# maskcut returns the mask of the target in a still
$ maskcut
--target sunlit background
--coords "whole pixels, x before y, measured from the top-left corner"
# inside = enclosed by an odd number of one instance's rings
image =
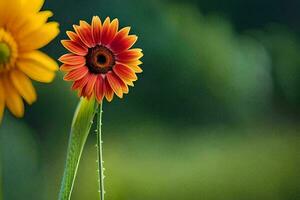
[[[132,31],[140,37],[136,46],[144,49],[143,67],[144,72],[124,100],[115,99],[112,104],[104,103],[104,147],[107,200],[300,200],[300,123],[300,0],[253,0],[249,1],[235,0],[151,0],[147,1],[135,0],[71,0],[55,1],[47,0],[44,9],[54,10],[53,20],[60,21],[61,35],[44,50],[56,59],[65,52],[59,41],[67,37],[65,32],[82,19],[90,21],[93,15],[118,17],[122,26],[132,25]],[[39,99],[32,107],[26,107],[25,119],[14,119],[7,110],[0,131],[3,174],[3,188],[4,200],[52,200],[57,198],[64,167],[70,126],[72,118],[78,99],[75,93],[70,90],[70,85],[62,80],[62,73],[58,72],[55,82],[49,85],[36,83]],[[90,200],[97,199],[96,157],[96,136],[91,132],[81,161],[72,199],[77,200]]]

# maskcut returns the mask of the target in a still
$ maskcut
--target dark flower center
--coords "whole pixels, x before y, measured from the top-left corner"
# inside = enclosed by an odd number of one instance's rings
[[[87,66],[92,73],[97,74],[105,74],[110,71],[112,70],[112,69],[115,64],[115,59],[114,55],[108,48],[104,46],[99,45],[95,47],[90,49],[86,57]]]
[[[108,61],[107,60],[106,56],[101,54],[102,55],[98,55],[97,60],[98,63],[100,64],[104,64]]]

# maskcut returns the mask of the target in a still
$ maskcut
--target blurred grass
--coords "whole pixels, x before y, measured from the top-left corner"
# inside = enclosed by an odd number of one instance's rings
[[[177,130],[178,136],[172,134],[175,130],[167,130],[161,127],[152,128],[144,126],[112,137],[111,131],[107,131],[110,137],[106,136],[106,147],[107,189],[107,198],[112,199],[196,199],[273,199],[297,199],[299,194],[299,175],[298,171],[299,159],[299,136],[294,136],[294,131],[269,129],[248,129],[244,130],[228,128],[209,129]],[[78,199],[95,199],[95,194],[89,192],[81,193],[93,186],[94,176],[91,170],[96,170],[91,164],[95,160],[93,144],[84,155],[87,159],[83,165],[76,192]],[[186,136],[187,132],[196,135],[191,137]],[[287,133],[282,136],[281,131]]]
[[[191,200],[200,198],[209,200],[226,199],[247,199],[252,200],[265,199],[299,199],[300,174],[298,169],[299,163],[300,138],[297,134],[300,127],[294,125],[283,127],[271,125],[257,128],[245,127],[233,127],[205,128],[197,127],[186,129],[177,129],[159,124],[146,124],[130,128],[126,127],[108,128],[104,129],[106,181],[107,199],[131,199],[181,199],[186,198]],[[58,193],[60,177],[63,167],[64,153],[45,160],[43,165],[37,164],[44,160],[37,157],[38,149],[31,136],[25,132],[18,136],[1,133],[5,141],[5,162],[6,176],[15,177],[11,182],[7,182],[5,187],[24,188],[16,193],[8,193],[7,199],[55,199]],[[75,186],[73,199],[97,199],[97,192],[95,135],[91,135],[88,145],[83,155]],[[64,147],[53,147],[47,151],[50,155],[58,151],[66,152]],[[37,185],[32,184],[38,180],[40,181],[39,187],[42,194],[35,193]],[[29,153],[32,151],[31,166],[28,165]],[[23,130],[24,126],[20,124]]]

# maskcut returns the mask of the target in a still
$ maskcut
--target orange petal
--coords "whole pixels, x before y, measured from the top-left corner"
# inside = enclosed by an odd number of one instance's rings
[[[92,20],[92,28],[93,38],[96,45],[101,43],[101,33],[102,23],[99,17],[98,16],[94,16]]]
[[[141,73],[144,71],[137,65],[127,65],[136,73]]]
[[[122,87],[120,82],[122,82],[114,73],[110,72],[109,74],[108,72],[106,76],[109,83],[111,87],[118,97],[122,98],[123,96],[123,92]]]
[[[91,27],[88,23],[82,20],[80,22],[80,26],[74,25],[74,29],[80,38],[83,43],[90,48],[95,46],[93,39]]]
[[[81,45],[79,46],[83,46],[87,47],[82,41],[80,38],[75,32],[71,31],[67,31],[66,33],[71,40],[79,44]]]
[[[122,88],[122,90],[124,94],[128,94],[129,90],[128,85],[121,80],[120,79],[120,84]]]
[[[106,77],[103,83],[103,87],[105,96],[108,102],[111,102],[113,98],[114,94],[114,92],[111,87],[109,83],[108,82],[107,78]]]
[[[89,50],[85,47],[81,46],[76,42],[69,40],[62,40],[61,42],[63,46],[71,52],[77,55],[83,56],[87,55],[88,51]]]
[[[77,80],[75,81],[72,86],[72,89],[75,90],[79,89],[82,90],[85,85],[86,85],[89,80],[89,78],[88,73],[87,75],[82,78],[83,79]]]
[[[95,95],[98,102],[101,103],[103,99],[104,95],[104,91],[103,86],[104,80],[102,76],[100,75],[98,75],[97,78],[94,89]]]
[[[128,94],[129,90],[128,85],[115,74],[114,75],[118,80],[124,94]],[[132,81],[131,83],[133,84]]]
[[[114,40],[110,45],[110,47],[114,53],[120,53],[126,50],[127,50],[132,47],[137,40],[137,36],[133,35],[129,35],[131,36],[128,36],[122,39],[118,40]]]
[[[72,54],[66,54],[62,56],[59,59],[59,61],[65,64],[72,65],[82,65],[82,66],[86,64],[86,60],[85,57]]]
[[[68,73],[64,76],[64,80],[69,81],[73,81],[78,80],[84,77],[88,72],[88,68],[85,66],[83,67],[81,67],[72,71]]]
[[[85,65],[73,65],[63,64],[60,68],[61,71],[65,72],[69,72],[75,70],[84,66]]]
[[[107,17],[104,22],[103,25],[101,32],[101,41],[102,45],[104,40],[105,41],[109,32],[110,24],[110,19],[111,18]]]
[[[84,91],[85,86],[81,89],[79,89],[78,94],[79,97],[86,97]]]
[[[89,74],[89,79],[87,83],[84,88],[84,93],[85,95],[83,96],[87,96],[89,98],[92,96],[94,89],[95,84],[97,79],[97,75],[90,73]]]
[[[111,23],[108,29],[108,31],[103,32],[101,38],[101,43],[105,45],[109,44],[112,41],[116,34],[118,30],[119,24],[119,23],[118,19],[114,19]]]
[[[122,79],[123,81],[128,82],[136,81],[137,79],[137,77],[133,70],[127,66],[122,64],[117,64],[113,67],[113,71],[118,75],[118,77]]]
[[[116,56],[116,60],[122,62],[126,62],[138,60],[143,56],[142,49],[139,49],[135,48],[137,49],[132,49],[125,51],[121,53]]]
[[[143,63],[139,60],[134,60],[136,61],[123,61],[122,63],[128,66],[136,73],[141,73],[144,71],[138,66],[142,64]]]
[[[139,60],[135,60],[133,61],[125,61],[122,63],[129,65],[140,65],[144,63]]]
[[[116,43],[116,44],[118,43],[128,36],[129,33],[131,28],[129,27],[124,27],[126,28],[122,28],[116,35],[111,43]],[[111,46],[111,44],[108,45]]]

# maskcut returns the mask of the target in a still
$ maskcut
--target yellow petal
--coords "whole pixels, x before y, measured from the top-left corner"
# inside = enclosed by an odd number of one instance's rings
[[[1,77],[0,80],[0,125],[3,118],[3,116],[5,105],[4,90],[3,82],[2,84]]]
[[[6,21],[5,26],[6,24],[7,28],[11,34],[12,33],[13,35],[17,35],[15,33],[19,32],[16,30],[20,30],[20,27],[24,25],[30,18],[33,14],[24,14],[24,12],[22,12],[17,16],[18,17],[14,19],[16,20],[10,20],[10,22]]]
[[[57,63],[51,58],[47,55],[40,51],[36,50],[35,51],[27,52],[29,53],[24,53],[19,56],[20,61],[34,62],[35,63],[49,70],[53,71],[57,71],[58,69],[59,68]]]
[[[9,77],[4,76],[3,80],[5,91],[5,102],[8,108],[11,112],[11,113],[17,117],[23,117],[24,113],[24,105],[21,96],[20,96],[15,88],[10,82],[8,78]]]
[[[10,77],[15,87],[19,93],[25,100],[30,105],[36,101],[37,97],[35,90],[30,79],[23,73],[18,70],[14,70],[10,73]]]
[[[44,3],[44,0],[22,0],[22,5],[24,9],[25,10],[29,12],[38,12],[42,7]]]
[[[134,61],[126,62],[126,66],[127,65],[136,73],[141,73],[144,71],[138,66],[142,64],[143,64],[140,60],[136,60]]]
[[[14,34],[21,31],[25,31],[33,25],[38,26],[39,22],[38,16],[39,17],[44,17],[50,14],[49,11],[45,11],[38,13],[44,2],[44,0],[1,0],[0,3],[0,26],[1,26],[5,25],[6,27],[9,31],[10,32]],[[24,28],[20,29],[22,25],[23,27]],[[28,21],[32,21],[29,24]],[[45,22],[44,23],[46,22],[48,18],[47,18]]]
[[[31,34],[36,31],[44,25],[47,21],[49,17],[53,16],[53,13],[50,11],[43,11],[41,12],[29,15],[20,20],[21,22],[18,23],[18,22],[11,23],[8,27],[11,31],[15,33],[17,39],[20,43],[24,40],[23,39],[27,37]]]
[[[137,65],[129,65],[130,68],[136,73],[141,73],[144,71]]]
[[[0,0],[0,26],[2,26],[6,25],[16,18],[16,17],[21,11],[22,3],[21,5],[21,0]]]
[[[31,34],[27,37],[23,39],[19,46],[21,52],[25,52],[33,50],[38,49],[45,46],[57,36],[59,32],[59,24],[55,22],[51,22],[44,24],[42,27]]]
[[[55,73],[45,68],[39,64],[35,62],[33,62],[26,60],[21,60],[17,62],[17,67],[28,76],[32,79],[37,81],[47,83],[52,82],[55,76]]]

